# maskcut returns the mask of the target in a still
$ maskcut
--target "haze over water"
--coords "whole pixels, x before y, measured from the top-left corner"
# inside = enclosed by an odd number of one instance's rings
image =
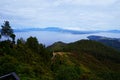
[[[83,39],[87,39],[87,36],[93,35],[102,36],[114,38],[120,38],[120,35],[117,33],[105,33],[101,32],[101,33],[87,34],[75,34],[67,33],[57,32],[43,31],[32,31],[28,32],[18,32],[14,33],[16,34],[16,39],[21,38],[22,37],[25,41],[28,37],[32,36],[37,38],[39,42],[40,43],[45,44],[47,46],[53,44],[55,42],[61,41],[67,43],[73,42],[79,40]]]

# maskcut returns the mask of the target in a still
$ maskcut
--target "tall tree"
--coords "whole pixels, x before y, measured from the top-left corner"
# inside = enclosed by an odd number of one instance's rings
[[[15,39],[16,35],[15,34],[11,34],[10,37],[12,38],[12,42],[15,43]]]
[[[0,35],[0,40],[1,38],[1,33]]]
[[[10,25],[9,22],[10,21],[5,21],[3,25],[0,27],[2,27],[1,32],[1,36],[4,36],[8,38],[9,40],[9,37],[13,34],[13,30]]]

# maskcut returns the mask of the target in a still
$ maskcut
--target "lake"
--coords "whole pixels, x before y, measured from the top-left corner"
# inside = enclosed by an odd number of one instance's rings
[[[39,42],[40,43],[41,43],[47,46],[53,44],[54,42],[61,41],[67,43],[73,42],[79,40],[83,39],[87,39],[87,36],[94,35],[102,36],[114,38],[120,38],[120,34],[118,33],[102,33],[88,34],[75,34],[67,33],[57,32],[43,31],[32,31],[28,32],[18,32],[14,33],[16,34],[16,39],[18,39],[22,37],[25,41],[28,37],[32,36],[37,38]]]

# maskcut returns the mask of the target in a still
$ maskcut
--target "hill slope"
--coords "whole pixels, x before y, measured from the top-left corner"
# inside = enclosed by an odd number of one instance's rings
[[[111,38],[100,36],[88,36],[89,41],[90,40],[94,40],[102,43],[115,49],[120,51],[120,38]]]
[[[0,42],[0,76],[7,74],[11,72],[16,72],[20,78],[22,80],[120,80],[120,52],[117,51],[98,42],[93,41],[89,40],[83,40],[67,44],[60,42],[54,44],[47,48],[41,44],[38,43],[36,39],[37,38],[31,37],[25,41],[26,42],[19,40],[18,39],[17,44],[13,44],[9,41],[4,41]]]
[[[60,46],[59,45],[59,50],[58,50],[54,48],[54,51],[59,51],[65,52],[64,54],[64,56],[66,52],[67,53],[71,53],[70,54],[66,54],[66,55],[67,56],[62,57],[61,58],[59,54],[60,59],[61,63],[69,65],[76,66],[80,68],[80,71],[82,71],[81,75],[81,79],[84,78],[86,78],[86,80],[118,80],[120,79],[119,75],[120,77],[120,52],[117,51],[98,42],[87,40],[80,40],[82,41],[78,41],[73,43],[67,44],[64,48],[64,50],[62,46],[60,51]],[[58,61],[57,58],[56,60]],[[61,64],[60,65],[61,67]]]

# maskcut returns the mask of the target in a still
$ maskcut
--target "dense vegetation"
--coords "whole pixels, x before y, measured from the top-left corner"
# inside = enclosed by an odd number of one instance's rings
[[[18,39],[16,43],[15,43],[13,39],[10,40],[8,37],[10,37],[11,36],[6,33],[7,37],[9,39],[3,40],[5,41],[0,41],[0,76],[7,74],[11,72],[16,72],[20,78],[22,80],[120,80],[120,52],[117,51],[98,42],[93,41],[89,40],[82,40],[72,43],[67,44],[60,42],[54,44],[49,47],[46,48],[43,44],[39,43],[36,37],[30,37],[26,40],[22,39],[23,38]],[[11,30],[10,26],[9,29],[6,30]],[[12,34],[14,33],[13,31]],[[6,35],[1,35],[4,36]],[[53,52],[54,50],[54,54]]]
[[[79,40],[81,41],[77,41],[73,43],[65,44],[56,43],[48,48],[51,50],[53,50],[59,52],[68,52],[71,54],[65,54],[67,55],[66,59],[64,56],[62,60],[61,58],[61,61],[66,62],[68,62],[67,65],[70,64],[75,66],[75,68],[79,67],[77,71],[80,71],[79,75],[80,75],[79,79],[71,79],[74,80],[119,80],[120,78],[120,52],[115,50],[112,48],[104,45],[98,42],[90,40]],[[65,60],[66,60],[67,58],[67,61],[62,61]],[[58,66],[57,69],[59,70]],[[57,49],[56,47],[57,45]],[[84,78],[86,79],[83,79]]]

